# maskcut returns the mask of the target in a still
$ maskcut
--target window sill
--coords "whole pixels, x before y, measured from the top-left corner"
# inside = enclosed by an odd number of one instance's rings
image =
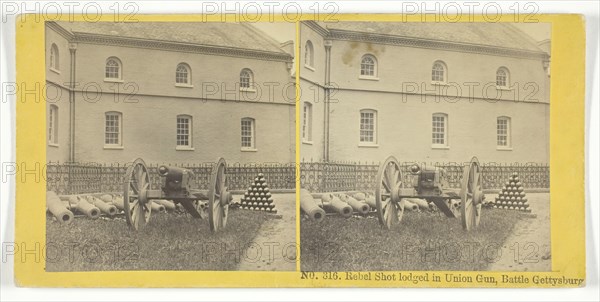
[[[313,141],[306,140],[302,140],[302,143],[305,144],[309,145],[313,145]]]
[[[57,74],[61,74],[62,73],[58,70],[54,68],[50,67],[50,71],[51,71]]]
[[[309,65],[306,65],[305,63],[304,67],[312,71],[315,71],[315,68]]]
[[[194,86],[190,84],[176,83],[175,82],[175,87],[186,88],[193,88]]]
[[[118,146],[114,145],[116,146],[105,145],[104,148],[106,150],[122,150],[125,148],[122,146]]]
[[[50,142],[49,141],[48,146],[58,148],[59,146],[60,145],[56,143],[52,143]]]
[[[496,150],[501,151],[511,151],[514,149],[511,147],[502,147],[498,146],[496,149]]]
[[[440,86],[448,86],[450,85],[446,82],[436,81],[431,81],[431,85]]]
[[[359,143],[358,146],[360,148],[378,148],[379,146],[378,144],[372,143]]]
[[[255,148],[252,148],[242,147],[241,150],[243,152],[256,152],[259,151]]]
[[[180,151],[194,151],[195,149],[194,147],[184,146],[176,146],[175,150]]]
[[[449,150],[450,148],[449,146],[445,145],[440,145],[432,144],[431,147],[432,149],[445,150]]]
[[[502,91],[512,91],[513,89],[508,87],[500,86],[496,86],[496,89]]]
[[[105,82],[118,83],[123,83],[125,82],[121,79],[105,78],[104,80]]]
[[[255,93],[256,91],[256,89],[252,88],[244,87],[240,87],[239,91],[246,92],[250,92]]]
[[[372,76],[359,75],[358,79],[362,80],[379,81],[380,79],[378,77]]]

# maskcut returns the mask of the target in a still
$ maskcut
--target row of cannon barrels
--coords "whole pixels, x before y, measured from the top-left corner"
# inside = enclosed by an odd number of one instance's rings
[[[74,213],[85,216],[91,219],[97,219],[103,215],[113,217],[124,211],[123,196],[116,194],[74,195],[66,195],[60,196],[52,191],[48,191],[46,196],[47,202],[47,210],[55,217],[57,221],[63,224],[68,224],[72,222],[75,216]],[[167,200],[153,200],[150,204],[152,212],[162,213],[168,211],[183,210],[180,205]]]
[[[302,212],[312,220],[317,221],[323,220],[327,213],[337,214],[345,218],[351,217],[355,214],[364,215],[376,210],[377,207],[374,195],[360,192],[352,194],[340,193],[323,193],[320,197],[320,202],[316,200],[310,192],[305,189],[301,189],[300,198],[300,204]],[[402,199],[400,203],[405,210],[412,211],[426,210],[431,211],[436,206],[422,199]]]

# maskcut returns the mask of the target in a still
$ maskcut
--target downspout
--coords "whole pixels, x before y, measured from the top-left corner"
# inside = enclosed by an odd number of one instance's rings
[[[325,58],[325,87],[324,118],[324,133],[323,156],[324,161],[329,161],[329,147],[330,141],[329,137],[330,131],[330,93],[331,85],[330,81],[331,55],[331,48],[332,44],[331,40],[324,40],[325,49],[326,53]]]
[[[76,85],[75,80],[76,82],[76,55],[77,43],[69,43],[70,57],[70,68],[69,91],[69,110],[70,108],[69,117],[69,162],[75,162],[75,98],[75,92],[74,90]]]

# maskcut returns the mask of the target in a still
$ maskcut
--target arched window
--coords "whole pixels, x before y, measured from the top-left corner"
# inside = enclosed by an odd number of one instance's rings
[[[50,105],[48,116],[48,143],[51,145],[58,145],[58,107],[55,105]]]
[[[179,63],[176,69],[176,84],[191,85],[191,68],[185,63]]]
[[[510,86],[510,80],[509,73],[508,69],[504,67],[501,67],[497,70],[496,75],[496,86],[503,88],[506,88]]]
[[[178,115],[176,122],[176,149],[188,149],[192,148],[192,129],[193,131],[192,117],[188,115]]]
[[[448,115],[444,113],[436,113],[432,115],[432,147],[448,147]]]
[[[447,69],[445,63],[441,61],[437,61],[433,64],[432,68],[431,79],[434,82],[445,83],[447,80]]]
[[[307,102],[305,102],[303,106],[303,112],[302,121],[303,119],[302,128],[302,137],[304,142],[312,142],[312,104]]]
[[[113,111],[111,112],[105,112],[105,147],[122,147],[122,113]]]
[[[360,76],[372,77],[376,77],[377,75],[377,61],[375,57],[373,55],[367,54],[362,57],[361,62]]]
[[[240,87],[243,88],[250,89],[254,87],[254,80],[252,71],[250,69],[244,68],[240,73]]]
[[[497,147],[500,148],[510,148],[511,146],[511,121],[510,117],[504,116],[502,116],[497,118]]]
[[[121,62],[118,58],[114,57],[109,57],[106,62],[105,73],[105,77],[106,79],[117,80],[121,80],[122,78],[122,66]]]
[[[309,67],[314,68],[314,50],[312,42],[310,40],[306,42],[305,47],[305,57],[304,64]]]
[[[52,44],[50,54],[50,68],[56,70],[57,72],[60,68],[60,63],[59,52],[58,48],[56,44]]]
[[[368,145],[372,145],[377,144],[377,111],[370,109],[364,109],[360,111],[360,131],[359,144]]]
[[[255,119],[246,117],[241,119],[241,146],[242,150],[256,150],[255,139]]]

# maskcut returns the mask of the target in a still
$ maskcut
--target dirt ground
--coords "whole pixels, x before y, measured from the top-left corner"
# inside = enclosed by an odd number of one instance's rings
[[[296,267],[296,209],[295,192],[288,194],[273,194],[273,199],[277,210],[277,214],[280,218],[267,220],[262,226],[253,241],[255,243],[246,250],[246,256],[243,257],[237,269],[243,271],[294,271]]]
[[[502,255],[498,257],[498,260],[491,264],[489,268],[490,271],[533,271],[538,272],[547,271],[551,271],[550,236],[550,193],[526,193],[532,210],[532,214],[523,219],[519,220],[512,233],[505,242],[501,249]],[[493,199],[498,195],[490,196]]]

